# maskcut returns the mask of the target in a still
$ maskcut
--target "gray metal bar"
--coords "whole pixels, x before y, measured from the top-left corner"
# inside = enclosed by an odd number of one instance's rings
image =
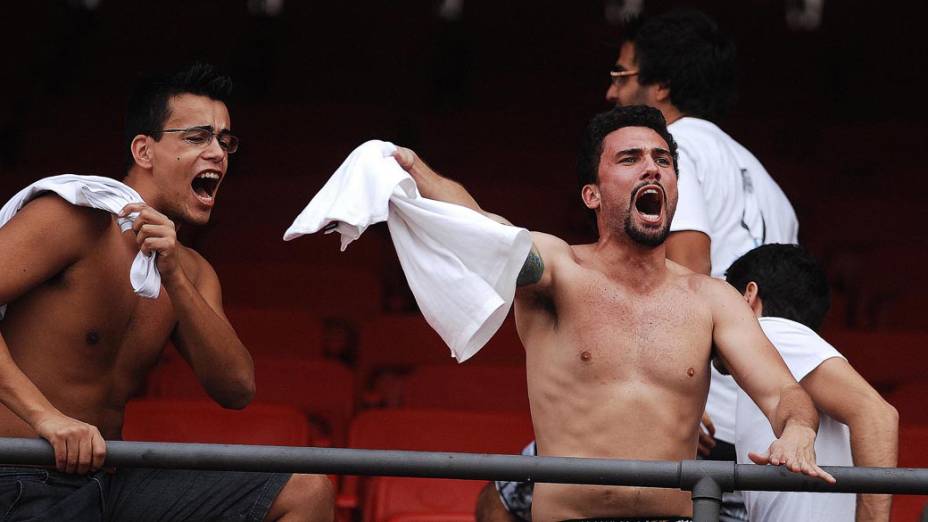
[[[692,487],[693,509],[693,522],[719,522],[722,494],[722,489],[716,481],[710,476],[704,476]]]
[[[644,486],[692,490],[701,477],[709,475],[724,492],[733,489],[928,494],[928,469],[825,467],[839,482],[835,485],[790,473],[781,468],[707,461],[672,462],[504,455],[268,446],[161,443],[108,441],[106,466],[285,472],[454,478],[478,480],[533,480],[537,482]],[[0,463],[18,465],[50,465],[54,462],[52,449],[46,441],[39,439],[0,438]]]

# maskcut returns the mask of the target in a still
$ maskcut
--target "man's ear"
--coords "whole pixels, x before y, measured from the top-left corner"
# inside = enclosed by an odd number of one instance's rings
[[[151,157],[151,137],[146,135],[138,134],[135,137],[130,144],[130,149],[135,163],[141,167],[149,170],[152,166]]]
[[[654,85],[653,92],[654,100],[658,102],[670,102],[670,96],[671,92],[669,84],[665,83],[659,83]]]
[[[750,281],[746,287],[743,296],[745,300],[757,316],[760,316],[763,308],[762,301],[759,295],[759,288],[756,282]]]
[[[599,188],[594,184],[588,184],[583,186],[581,193],[582,200],[587,208],[593,209],[599,208],[601,202]]]

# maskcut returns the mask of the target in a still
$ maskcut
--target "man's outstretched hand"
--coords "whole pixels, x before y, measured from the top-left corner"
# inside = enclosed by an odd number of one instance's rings
[[[787,425],[779,438],[772,443],[767,453],[762,454],[749,452],[748,457],[756,464],[763,465],[786,466],[790,471],[803,474],[821,479],[828,483],[834,484],[836,481],[833,476],[823,470],[817,465],[814,448],[815,436],[815,431],[808,427],[796,425]]]

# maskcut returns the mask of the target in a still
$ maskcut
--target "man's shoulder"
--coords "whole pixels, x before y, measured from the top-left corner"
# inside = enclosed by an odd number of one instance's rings
[[[209,261],[198,252],[192,248],[185,245],[180,245],[183,252],[184,268],[191,280],[196,284],[204,277],[210,277],[218,279],[215,270]]]
[[[40,225],[54,226],[57,230],[66,230],[72,234],[84,234],[91,235],[98,234],[104,230],[112,223],[112,216],[106,211],[78,205],[73,205],[56,194],[52,193],[44,193],[29,201],[19,210],[14,218],[18,220],[23,220]]]

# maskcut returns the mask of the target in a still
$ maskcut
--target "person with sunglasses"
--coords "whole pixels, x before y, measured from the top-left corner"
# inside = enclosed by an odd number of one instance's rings
[[[172,75],[151,78],[141,83],[130,98],[126,130],[126,173],[119,188],[141,197],[113,213],[71,203],[53,193],[41,194],[28,201],[0,230],[0,302],[7,304],[0,330],[0,437],[44,437],[54,448],[57,469],[0,467],[0,511],[7,520],[298,520],[331,521],[334,517],[332,485],[326,476],[149,469],[103,470],[107,439],[120,439],[126,401],[141,389],[170,339],[213,399],[225,408],[243,409],[255,395],[253,360],[223,313],[220,280],[205,258],[177,241],[178,227],[207,224],[238,141],[232,133],[227,104],[232,80],[201,63]],[[128,275],[138,254],[153,256],[161,284],[151,294],[136,295]],[[122,231],[120,222],[131,218],[133,228]]]

